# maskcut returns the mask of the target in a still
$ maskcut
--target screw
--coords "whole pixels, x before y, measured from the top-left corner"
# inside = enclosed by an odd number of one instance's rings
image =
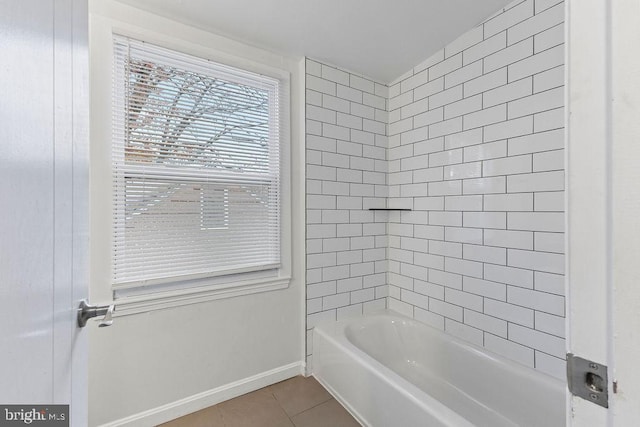
[[[598,370],[598,365],[595,363],[590,363],[589,366],[591,369]]]
[[[598,400],[598,396],[596,394],[592,393],[591,392],[590,397],[593,400]]]

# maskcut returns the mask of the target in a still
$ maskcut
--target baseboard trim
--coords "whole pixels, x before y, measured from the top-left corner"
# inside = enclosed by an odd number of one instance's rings
[[[206,408],[229,399],[245,394],[289,378],[306,373],[303,361],[286,365],[234,382],[161,406],[104,424],[100,427],[120,427],[147,426],[151,427]]]

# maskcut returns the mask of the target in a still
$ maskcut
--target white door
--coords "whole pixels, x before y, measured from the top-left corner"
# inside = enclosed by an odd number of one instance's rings
[[[608,409],[568,394],[568,426],[636,426],[640,424],[640,276],[640,54],[640,0],[568,0],[568,30],[568,100],[568,180],[568,225],[568,287],[568,352],[607,366],[609,403]]]
[[[88,105],[87,0],[0,0],[0,342],[0,404],[46,405],[70,404],[72,425],[82,426],[87,424],[87,358],[86,333],[76,326],[76,308],[88,291]],[[0,424],[4,424],[4,414],[0,414]]]

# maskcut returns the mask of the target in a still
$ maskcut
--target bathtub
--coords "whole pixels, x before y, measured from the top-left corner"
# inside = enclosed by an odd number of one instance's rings
[[[364,425],[373,427],[500,426],[551,427],[565,425],[565,392],[563,382],[445,334],[438,330],[390,311],[386,311],[364,317],[315,326],[313,334],[313,376]]]

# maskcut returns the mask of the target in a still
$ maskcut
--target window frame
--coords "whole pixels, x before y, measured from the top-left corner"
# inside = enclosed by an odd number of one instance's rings
[[[121,314],[141,312],[211,300],[288,288],[292,277],[292,216],[290,147],[291,141],[291,73],[284,69],[274,67],[233,55],[186,40],[109,20],[100,23],[102,40],[95,43],[107,48],[101,61],[105,65],[96,73],[98,79],[110,87],[102,95],[110,94],[101,103],[101,111],[92,111],[92,118],[101,117],[97,132],[100,140],[100,150],[94,150],[104,153],[111,150],[111,111],[112,101],[111,80],[113,76],[113,35],[129,37],[233,67],[268,76],[280,80],[282,87],[281,101],[280,182],[280,265],[278,269],[220,276],[213,276],[128,288],[117,288],[113,286],[111,256],[103,269],[97,272],[103,281],[106,277],[111,298],[117,303]],[[111,180],[112,174],[110,153],[108,158],[92,162],[92,166],[109,183],[100,186],[105,198],[98,203],[102,211],[92,221],[103,225],[92,229],[92,233],[99,227],[101,235],[96,240],[101,248],[92,247],[92,254],[97,252],[106,256],[105,246],[110,254],[112,249],[113,211]],[[108,106],[109,115],[103,114]]]

